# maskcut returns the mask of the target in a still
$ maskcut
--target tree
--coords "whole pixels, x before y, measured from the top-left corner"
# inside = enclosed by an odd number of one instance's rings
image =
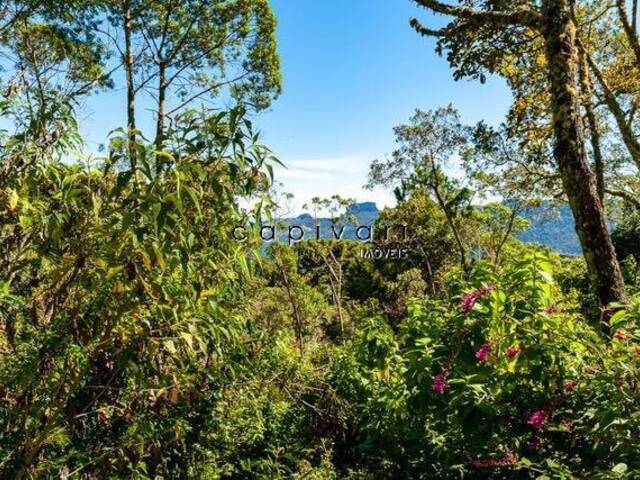
[[[445,214],[427,190],[414,190],[393,208],[387,208],[382,211],[376,225],[406,225],[410,237],[401,245],[407,248],[409,253],[405,262],[382,262],[378,270],[395,270],[400,269],[404,271],[413,267],[420,270],[429,287],[430,293],[434,295],[443,288],[442,273],[458,262],[450,254],[458,248]],[[466,227],[463,236],[465,240],[469,238]],[[394,271],[392,276],[397,277],[399,273]],[[389,239],[393,243],[395,239]]]
[[[10,1],[0,12],[0,43],[6,50],[0,53],[11,63],[15,64],[15,74],[6,83],[8,95],[27,90],[22,87],[27,84],[35,87],[28,90],[33,96],[28,100],[37,107],[32,113],[38,118],[47,118],[47,109],[94,91],[96,87],[112,85],[112,75],[123,68],[126,91],[126,124],[129,140],[129,164],[135,168],[137,161],[134,148],[138,124],[137,100],[142,93],[155,104],[156,125],[153,142],[159,152],[165,145],[168,121],[180,112],[195,105],[197,100],[207,101],[222,97],[258,110],[266,108],[282,89],[275,38],[276,21],[268,0],[237,0],[231,1],[177,0],[75,0],[55,3],[36,0]],[[156,167],[162,169],[160,155]],[[53,91],[60,99],[56,102],[52,96]],[[44,110],[39,116],[36,110]]]
[[[291,324],[293,329],[299,352],[302,354],[305,348],[305,340],[313,335],[334,313],[325,300],[322,289],[309,284],[308,276],[300,273],[298,251],[294,248],[284,245],[273,244],[269,249],[268,254],[269,258],[265,265],[265,275],[273,285],[266,290],[261,291],[257,296],[259,313],[252,315],[259,318],[264,316],[268,332],[276,331],[278,322],[285,325]],[[269,306],[270,297],[275,303],[273,307],[274,312],[259,311]],[[283,304],[291,308],[282,308]]]
[[[478,246],[482,251],[484,255],[492,260],[495,265],[499,265],[502,259],[501,255],[505,247],[518,234],[525,230],[529,226],[529,222],[523,218],[518,216],[521,206],[513,203],[508,206],[501,203],[490,203],[478,209]]]
[[[543,201],[551,199],[557,202],[564,202],[565,198],[559,176],[555,168],[553,154],[547,141],[536,142],[523,139],[514,134],[509,125],[503,124],[496,128],[490,126],[482,121],[468,128],[469,145],[462,153],[461,157],[465,170],[478,190],[493,196],[498,196],[511,205],[526,206],[539,206]]]
[[[157,150],[162,150],[166,137],[166,120],[198,100],[212,99],[226,91],[230,97],[258,110],[267,107],[281,89],[279,61],[275,46],[275,17],[267,0],[206,1],[202,0],[154,0],[145,2],[123,0],[110,4],[110,21],[118,33],[114,39],[124,38],[124,46],[119,49],[126,72],[128,124],[131,130],[135,130],[135,104],[137,95],[142,91],[148,93],[155,103],[156,123],[154,141]]]
[[[77,147],[80,143],[74,119],[74,109],[82,98],[98,89],[112,86],[110,75],[104,64],[107,53],[94,34],[93,28],[96,24],[97,10],[91,0],[75,0],[58,4],[33,0],[4,2],[0,10],[0,84],[3,95],[0,101],[0,115],[9,127],[4,131],[5,137],[1,143],[0,180],[14,173],[19,173],[28,166],[28,162],[36,162],[50,155],[58,155],[73,145]]]
[[[344,333],[345,314],[342,306],[344,277],[343,273],[344,253],[344,249],[339,245],[332,241],[326,242],[319,242],[319,253],[327,269],[332,298],[335,306],[341,333]],[[324,210],[329,214],[332,227],[339,223],[343,223],[342,228],[345,228],[344,224],[354,220],[352,215],[349,212],[349,207],[355,203],[355,200],[350,198],[343,198],[338,195],[333,195],[329,198],[312,197],[311,204],[304,204],[302,208],[306,209],[311,208],[314,213],[314,219],[319,227],[318,213]]]
[[[468,272],[468,250],[462,234],[462,225],[471,205],[472,192],[458,181],[445,175],[444,168],[465,146],[467,142],[466,134],[456,111],[452,105],[427,112],[416,110],[408,125],[402,125],[394,128],[398,148],[392,152],[390,160],[384,162],[377,160],[371,164],[369,178],[369,187],[380,185],[391,186],[401,184],[405,193],[421,189],[425,189],[434,199],[445,216],[455,242],[461,267],[464,272]]]
[[[595,176],[588,163],[582,119],[580,114],[579,55],[574,18],[569,0],[545,0],[539,4],[532,2],[501,2],[500,8],[475,9],[469,6],[452,6],[436,0],[414,0],[420,5],[430,10],[453,18],[446,27],[436,30],[427,28],[414,19],[411,24],[420,34],[439,37],[438,50],[449,50],[448,60],[455,70],[455,77],[471,76],[484,80],[484,70],[495,71],[499,58],[509,52],[518,50],[519,44],[528,42],[533,34],[542,37],[547,73],[547,82],[554,140],[553,154],[566,195],[576,221],[576,230],[580,239],[592,284],[601,305],[626,300],[623,279],[607,227],[606,216],[598,195]]]
[[[179,137],[181,149],[172,149],[172,175],[153,175],[153,145],[140,145],[140,169],[146,176],[135,189],[130,170],[118,171],[118,150],[102,165],[71,164],[66,160],[40,162],[2,184],[0,207],[0,241],[4,247],[0,259],[0,387],[6,400],[0,409],[2,430],[0,476],[7,478],[51,477],[66,468],[98,472],[97,476],[166,475],[184,471],[185,452],[180,453],[185,425],[181,410],[206,395],[206,386],[224,379],[219,358],[235,349],[242,322],[230,312],[235,307],[242,278],[250,274],[247,260],[252,254],[245,245],[234,243],[227,232],[249,218],[238,202],[269,183],[266,168],[271,155],[257,143],[257,135],[248,129],[239,111],[232,114],[181,114],[170,133]],[[119,141],[126,146],[126,135]],[[6,202],[4,192],[11,192]]]

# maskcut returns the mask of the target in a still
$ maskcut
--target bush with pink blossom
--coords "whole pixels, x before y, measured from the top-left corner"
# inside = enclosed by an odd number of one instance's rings
[[[620,474],[640,473],[640,443],[636,439],[640,430],[640,358],[634,319],[640,318],[640,302],[611,316],[612,332],[608,337],[577,313],[579,309],[564,298],[553,279],[551,261],[543,254],[533,254],[498,269],[479,261],[467,282],[454,285],[442,298],[412,302],[408,316],[393,330],[380,318],[374,319],[358,339],[343,347],[334,365],[333,381],[337,391],[350,407],[350,430],[361,442],[354,455],[378,474],[397,479],[403,475],[414,478],[533,478],[612,478]],[[624,339],[614,333],[624,327]],[[375,351],[384,356],[371,358]]]

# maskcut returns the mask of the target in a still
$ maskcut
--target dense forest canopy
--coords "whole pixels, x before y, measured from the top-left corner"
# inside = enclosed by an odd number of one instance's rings
[[[277,160],[251,121],[276,100],[282,89],[275,15],[268,0],[4,0],[0,6],[0,474],[4,479],[229,478],[636,478],[640,473],[640,267],[640,140],[637,136],[640,76],[637,0],[460,1],[414,0],[416,18],[404,27],[437,39],[436,53],[445,55],[455,79],[502,76],[513,94],[513,105],[501,125],[465,124],[455,106],[417,106],[394,131],[395,147],[385,159],[371,160],[369,185],[393,189],[398,204],[381,212],[375,226],[403,225],[410,235],[375,238],[366,248],[408,252],[394,257],[366,257],[362,242],[332,239],[264,245],[261,227],[282,222],[290,197],[273,177]],[[522,243],[515,237],[529,225],[519,214],[538,204],[569,204],[584,255],[563,257],[546,247]],[[87,97],[122,87],[122,125],[114,125],[103,152],[87,155],[78,112]],[[354,200],[337,194],[328,198],[312,197],[308,210],[328,212],[332,225],[352,223]],[[438,29],[420,17],[426,12],[444,17]],[[454,162],[462,164],[465,176],[450,174]],[[245,226],[243,242],[231,234],[238,225]]]

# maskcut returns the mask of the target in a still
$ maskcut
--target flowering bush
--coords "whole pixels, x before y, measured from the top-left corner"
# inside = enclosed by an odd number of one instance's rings
[[[372,320],[362,336],[343,348],[334,367],[333,381],[339,391],[351,404],[354,430],[361,436],[360,461],[382,475],[406,475],[412,478],[481,477],[497,478],[531,476],[609,478],[640,473],[640,446],[636,440],[640,425],[638,386],[640,378],[635,329],[640,301],[611,316],[613,333],[624,332],[610,339],[602,337],[598,326],[588,324],[562,296],[552,277],[551,264],[547,257],[536,252],[497,271],[479,261],[468,284],[454,285],[443,299],[413,302],[408,316],[393,333],[381,319]]]

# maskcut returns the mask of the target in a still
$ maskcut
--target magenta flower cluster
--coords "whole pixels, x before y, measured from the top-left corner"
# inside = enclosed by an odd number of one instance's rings
[[[506,356],[509,358],[513,358],[518,355],[521,351],[521,349],[517,346],[512,346],[508,348],[507,348],[505,352]]]
[[[530,425],[536,432],[532,438],[526,444],[529,449],[540,450],[543,446],[543,440],[539,437],[551,420],[550,416],[554,409],[553,402],[549,406],[531,411],[525,418],[526,424]],[[479,468],[492,468],[517,464],[517,458],[515,454],[508,450],[506,455],[502,458],[468,460],[470,464]],[[496,288],[492,284],[487,284],[462,297],[460,307],[466,314],[472,310],[480,298]],[[442,395],[449,387],[446,372],[434,376],[431,390]],[[488,361],[493,346],[491,342],[487,341],[479,347],[475,354],[475,359],[480,363]],[[524,351],[516,344],[504,349],[504,355],[511,360]],[[563,385],[565,392],[569,393],[574,390],[578,382],[570,379],[565,381]],[[551,316],[557,313],[557,307],[549,304],[541,313],[546,316]],[[576,429],[570,420],[566,419],[561,421],[562,426],[567,432],[572,432]],[[626,337],[625,332],[617,332],[616,338],[623,341]],[[507,420],[508,425],[511,425],[511,420]],[[640,346],[637,351],[640,356]],[[605,315],[610,313],[604,311]]]
[[[433,382],[431,387],[432,391],[433,391],[439,394],[443,394],[448,387],[447,379],[446,375],[442,374],[438,374],[433,377]]]
[[[556,313],[556,309],[554,305],[550,305],[543,310],[543,314],[546,316],[550,316]]]
[[[477,350],[475,354],[475,358],[480,362],[486,362],[488,358],[488,353],[490,352],[491,348],[491,342],[486,342]]]
[[[460,305],[461,309],[466,313],[472,310],[472,309],[478,300],[480,298],[495,288],[493,285],[485,285],[466,295],[462,297]]]
[[[527,424],[528,424],[539,430],[542,428],[548,423],[549,419],[548,415],[546,411],[541,409],[538,409],[531,413],[527,420]]]

